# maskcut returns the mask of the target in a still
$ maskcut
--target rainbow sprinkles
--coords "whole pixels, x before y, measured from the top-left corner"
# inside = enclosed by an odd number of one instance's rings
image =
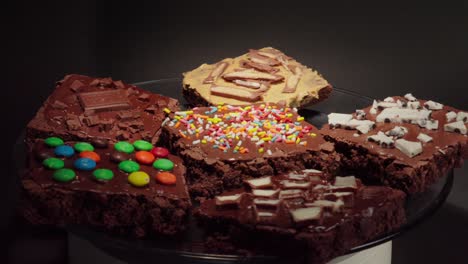
[[[276,143],[287,144],[294,144],[306,146],[308,137],[317,137],[316,133],[310,132],[315,128],[304,121],[304,117],[298,115],[296,108],[282,107],[275,104],[255,104],[257,105],[243,106],[222,105],[200,108],[196,108],[186,111],[179,111],[172,113],[168,109],[163,110],[167,113],[171,113],[166,119],[163,124],[178,129],[180,136],[189,141],[192,145],[205,144],[212,145],[212,148],[225,152],[240,153],[247,153],[255,151],[272,155],[271,147]]]

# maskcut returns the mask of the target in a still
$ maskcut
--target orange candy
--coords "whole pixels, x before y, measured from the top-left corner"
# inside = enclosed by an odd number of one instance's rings
[[[155,157],[151,152],[147,151],[139,151],[135,153],[135,158],[139,163],[144,164],[152,164],[155,159]]]
[[[93,151],[83,151],[81,152],[80,152],[79,156],[82,158],[88,158],[95,161],[95,162],[99,162],[101,160],[100,155]]]
[[[158,173],[155,178],[159,182],[166,185],[172,185],[176,183],[176,176],[173,174],[169,172],[160,172],[162,173]]]

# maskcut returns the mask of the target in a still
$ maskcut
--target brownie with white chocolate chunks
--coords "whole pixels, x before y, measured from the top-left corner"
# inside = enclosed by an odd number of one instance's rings
[[[33,140],[37,138],[45,138],[51,136],[58,136],[66,140],[83,140],[93,138],[103,138],[115,142],[121,140],[133,140],[142,139],[156,143],[159,138],[161,121],[165,118],[163,109],[178,110],[178,100],[143,90],[133,85],[126,84],[121,81],[115,81],[110,78],[96,78],[74,74],[69,74],[56,84],[56,88],[27,126],[27,137]]]
[[[248,53],[235,58],[227,58],[213,64],[204,64],[189,72],[184,73],[183,86],[183,95],[192,106],[207,106],[222,103],[237,105],[246,105],[261,102],[279,103],[291,107],[301,107],[319,102],[327,98],[332,91],[332,87],[321,75],[278,50],[270,47],[256,50],[251,49]]]
[[[388,97],[381,101],[376,101],[370,106],[364,109],[360,109],[351,114],[341,114],[333,113],[328,116],[328,124],[320,130],[326,139],[334,143],[336,151],[343,155],[342,164],[344,169],[367,181],[390,186],[404,191],[408,193],[416,193],[425,191],[428,187],[455,167],[460,167],[468,155],[468,142],[467,131],[468,113],[430,100],[422,100],[415,98],[411,93],[404,96]]]
[[[138,237],[157,235],[173,235],[182,231],[186,228],[191,207],[191,203],[184,177],[186,170],[179,158],[170,154],[166,155],[157,148],[149,154],[150,142],[143,142],[147,150],[138,150],[143,141],[134,142],[135,148],[127,142],[113,144],[66,141],[55,138],[39,139],[28,142],[28,165],[21,177],[22,189],[20,204],[20,211],[26,220],[35,225],[51,225],[56,226],[83,225],[125,236]],[[152,159],[157,159],[160,152],[172,167],[165,167],[166,171],[161,171],[159,166],[152,164]]]
[[[404,192],[383,186],[366,186],[353,176],[337,177],[330,179],[321,172],[316,170],[304,170],[285,174],[246,180],[244,187],[224,193],[212,199],[203,201],[195,214],[208,229],[219,230],[237,230],[231,242],[235,250],[237,245],[245,250],[256,250],[260,247],[266,247],[265,251],[275,255],[283,254],[280,245],[288,245],[288,249],[297,249],[297,254],[306,255],[307,263],[324,263],[335,257],[343,254],[353,247],[364,243],[399,227],[406,222],[404,208],[405,196]],[[278,247],[273,246],[277,240],[282,241]],[[244,233],[244,239],[238,232]],[[258,243],[251,243],[247,241],[258,241]],[[228,228],[232,226],[237,228]]]
[[[192,195],[208,197],[221,192],[226,189],[240,187],[243,180],[247,178],[309,168],[324,169],[333,172],[337,167],[339,156],[334,153],[333,144],[325,141],[314,126],[304,121],[303,117],[299,116],[295,108],[284,107],[276,104],[255,104],[247,106],[220,105],[209,107],[198,107],[190,110],[171,113],[164,122],[161,142],[184,160],[184,164],[188,167],[187,178]]]

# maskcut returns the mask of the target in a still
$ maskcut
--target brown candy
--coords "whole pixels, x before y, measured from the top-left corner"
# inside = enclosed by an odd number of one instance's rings
[[[116,162],[114,163],[119,163],[123,161],[127,160],[131,157],[129,155],[121,152],[116,151],[112,153],[110,157],[111,161]]]
[[[91,141],[91,144],[97,148],[107,148],[108,146],[108,144],[109,140],[104,138],[96,138]]]

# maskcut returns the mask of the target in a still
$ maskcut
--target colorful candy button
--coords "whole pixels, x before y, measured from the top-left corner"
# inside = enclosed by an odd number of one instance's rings
[[[48,158],[54,157],[54,154],[48,150],[36,150],[35,152],[35,156],[37,160],[41,162]]]
[[[116,151],[114,151],[110,156],[110,160],[116,163],[120,163],[121,162],[129,159],[131,157],[128,154]]]
[[[158,159],[153,163],[153,167],[160,170],[169,171],[173,169],[174,165],[174,163],[168,159],[160,158],[162,159]]]
[[[150,164],[154,162],[155,158],[155,157],[151,152],[147,151],[139,151],[135,153],[135,158],[139,163],[144,164]]]
[[[52,147],[56,147],[64,144],[64,142],[61,138],[55,137],[49,137],[44,140],[46,141],[44,141],[47,146]]]
[[[64,167],[64,161],[60,159],[56,158],[48,158],[44,160],[43,163],[44,166],[50,169],[54,169],[55,170],[60,169]]]
[[[132,172],[128,177],[128,182],[134,186],[139,187],[143,187],[149,184],[150,179],[149,175],[145,172],[141,171],[135,171],[137,172]]]
[[[120,162],[118,166],[120,170],[121,170],[127,173],[130,173],[138,171],[140,169],[140,165],[137,163],[133,161],[129,160],[125,160],[125,161]]]
[[[108,181],[114,178],[114,174],[111,170],[107,169],[97,169],[93,171],[93,175],[96,180],[101,181]]]
[[[143,140],[136,140],[133,144],[134,147],[138,150],[150,151],[153,147],[153,146],[150,142]]]
[[[75,152],[73,148],[71,146],[65,145],[60,145],[55,148],[54,153],[56,156],[63,157],[69,157],[73,156]]]
[[[57,170],[53,173],[53,179],[59,182],[69,182],[75,179],[76,175],[76,174],[72,169],[66,168],[62,168]]]
[[[108,146],[108,141],[110,140],[103,138],[94,138],[91,143],[93,143],[91,144],[97,148],[101,148],[101,149],[109,147]]]
[[[120,141],[115,144],[114,147],[117,151],[127,153],[132,153],[134,150],[134,146],[131,144],[125,141]]]
[[[92,170],[96,167],[96,163],[94,160],[87,158],[78,158],[74,163],[74,167],[79,170],[88,171]]]
[[[151,151],[152,154],[156,157],[160,158],[164,158],[168,156],[169,155],[169,151],[165,148],[159,147],[154,147]]]
[[[162,184],[168,185],[172,185],[176,183],[176,176],[173,174],[169,172],[161,172],[157,174],[155,178],[156,178],[156,180]]]
[[[99,162],[101,160],[100,155],[93,151],[84,151],[79,154],[79,156],[82,158],[88,158],[94,160],[95,162]]]
[[[89,143],[85,142],[79,142],[75,144],[74,147],[78,152],[89,151],[94,151],[94,147]]]

